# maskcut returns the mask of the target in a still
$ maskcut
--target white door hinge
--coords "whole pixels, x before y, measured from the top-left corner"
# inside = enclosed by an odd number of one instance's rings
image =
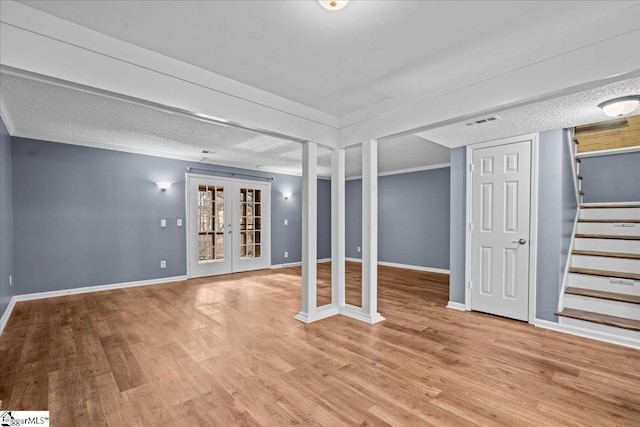
[[[472,172],[473,172],[474,168],[474,166],[472,162],[469,166],[469,171]]]
[[[473,231],[473,223],[470,222],[469,225],[469,230],[472,231]]]
[[[472,281],[469,281],[469,289],[472,289],[473,287]]]

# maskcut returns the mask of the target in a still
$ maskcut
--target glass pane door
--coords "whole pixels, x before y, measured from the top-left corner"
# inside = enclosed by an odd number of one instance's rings
[[[188,190],[188,255],[189,277],[199,277],[266,268],[270,268],[270,184],[219,178],[211,178],[199,176],[189,176]]]
[[[230,216],[225,198],[228,193],[228,183],[209,178],[189,178],[188,212],[189,216],[188,229],[189,261],[189,277],[198,277],[228,273],[232,272],[232,266],[230,224],[226,223]]]

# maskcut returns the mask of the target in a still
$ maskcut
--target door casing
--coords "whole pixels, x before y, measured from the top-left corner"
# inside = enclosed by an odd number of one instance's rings
[[[526,141],[531,141],[531,178],[529,243],[530,247],[529,256],[529,302],[528,323],[533,324],[535,319],[536,307],[536,282],[537,248],[538,198],[538,173],[539,151],[539,135],[535,133],[521,136],[496,140],[467,146],[466,151],[466,202],[465,223],[466,227],[465,240],[465,309],[471,312],[471,294],[470,290],[471,272],[471,257],[472,253],[471,242],[472,194],[473,175],[471,171],[473,159],[473,150]]]
[[[189,233],[191,217],[190,212],[191,208],[189,204],[189,183],[190,179],[212,179],[223,182],[246,184],[249,186],[258,183],[262,185],[267,185],[270,198],[272,182],[247,180],[209,175],[199,174],[185,173],[185,222],[184,226],[185,232],[186,254],[187,274],[187,278],[192,278],[191,257],[191,251],[189,239]],[[264,222],[263,231],[268,244],[262,246],[262,254],[268,261],[268,267],[271,268],[271,206],[269,202],[268,211],[269,209],[269,220]],[[235,244],[232,242],[232,250],[235,249]],[[236,229],[235,224],[233,230],[239,229],[239,225]],[[235,233],[233,239],[235,242]],[[233,254],[231,262],[233,262]]]

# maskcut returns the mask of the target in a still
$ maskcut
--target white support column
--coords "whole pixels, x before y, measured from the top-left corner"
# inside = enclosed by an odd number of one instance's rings
[[[332,305],[339,307],[345,307],[345,260],[346,256],[345,249],[345,206],[346,202],[345,183],[345,149],[333,149],[331,161],[332,168],[331,183],[332,187],[331,192],[331,222],[332,244]]]
[[[378,245],[378,203],[377,182],[378,178],[377,165],[377,140],[372,140],[362,144],[362,302],[360,308],[348,305],[339,312],[344,315],[372,324],[385,320],[377,310],[377,287],[378,281],[377,277]]]
[[[303,175],[302,198],[302,288],[301,292],[302,300],[301,311],[294,318],[306,323],[310,322],[317,308],[317,144],[313,142],[305,142],[303,146]]]
[[[334,315],[338,313],[337,307],[331,305],[322,307],[318,310],[317,303],[317,156],[318,148],[315,142],[305,142],[303,146],[303,177],[302,200],[302,287],[301,291],[302,305],[301,310],[295,317],[299,322],[310,323]]]

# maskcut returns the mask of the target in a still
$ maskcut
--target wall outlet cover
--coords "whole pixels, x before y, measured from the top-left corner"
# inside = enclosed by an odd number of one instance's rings
[[[166,260],[162,260],[160,264],[161,268],[166,268]]]
[[[167,223],[166,225],[166,219],[161,219],[161,227],[166,227]]]
[[[284,253],[284,257],[287,258],[288,258],[288,253],[286,250]]]

